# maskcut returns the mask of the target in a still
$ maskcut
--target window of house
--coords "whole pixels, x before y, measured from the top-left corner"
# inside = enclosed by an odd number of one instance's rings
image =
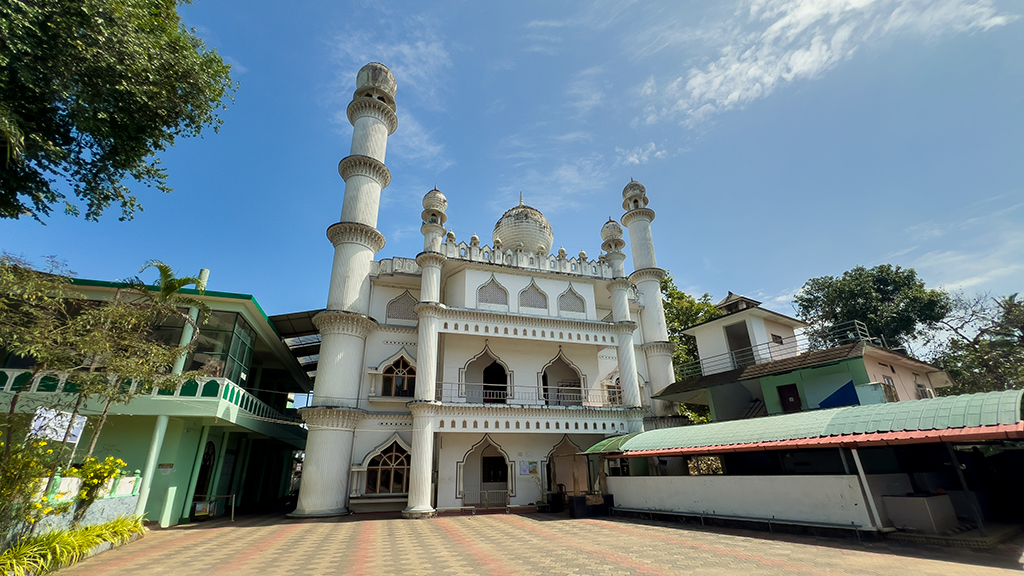
[[[366,494],[402,494],[408,492],[409,461],[409,453],[396,442],[394,442],[378,455],[371,459],[366,472]]]
[[[418,321],[418,316],[413,309],[418,303],[416,299],[406,290],[404,293],[389,302],[386,308],[386,321],[394,320],[413,321]]]
[[[508,292],[493,276],[488,282],[480,286],[477,295],[479,304],[490,304],[508,306]]]
[[[899,400],[894,381],[890,376],[883,376],[883,391],[887,402],[895,402]]]
[[[187,364],[189,370],[200,371],[204,376],[224,377],[239,385],[246,385],[256,339],[255,332],[245,319],[238,314],[232,312],[214,311],[202,327],[196,340],[194,349]]]
[[[542,291],[531,281],[530,285],[519,293],[519,305],[523,307],[543,309],[548,309],[548,304],[547,295]]]
[[[403,357],[398,358],[394,363],[384,368],[381,394],[384,396],[401,397],[413,397],[415,388],[415,368]]]
[[[482,483],[506,483],[508,480],[508,467],[504,458],[500,456],[486,456],[481,458],[482,464]]]
[[[583,313],[587,312],[584,299],[571,287],[564,293],[559,296],[558,301],[559,312]]]
[[[781,345],[784,344],[784,338],[781,336],[775,334],[771,334],[771,336],[773,343]]]

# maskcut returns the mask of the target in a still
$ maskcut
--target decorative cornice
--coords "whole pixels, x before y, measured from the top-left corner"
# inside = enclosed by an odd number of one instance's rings
[[[627,291],[631,289],[633,285],[630,279],[626,278],[616,278],[608,283],[607,287],[608,287],[609,292],[613,292],[618,289]]]
[[[344,158],[339,162],[338,171],[342,178],[347,181],[351,176],[356,175],[368,177],[373,179],[378,182],[382,189],[388,187],[391,180],[391,176],[390,172],[383,162],[370,156],[360,155],[351,155]]]
[[[328,238],[336,248],[341,243],[357,243],[367,247],[375,253],[379,252],[385,245],[385,237],[379,231],[372,227],[364,224],[353,222],[339,222],[332,225],[328,228],[326,233]]]
[[[423,252],[417,255],[416,260],[417,264],[422,268],[429,266],[434,266],[438,268],[441,268],[447,260],[446,256],[437,252]]]
[[[654,280],[659,282],[669,274],[664,270],[659,268],[644,268],[643,269],[635,270],[629,277],[630,281],[636,284],[649,280]]]
[[[608,332],[611,325],[605,322],[586,320],[572,320],[564,318],[539,316],[521,315],[462,308],[445,307],[441,317],[447,320],[493,322],[550,329]]]
[[[469,417],[474,415],[491,417],[569,418],[631,418],[642,417],[644,412],[641,407],[606,407],[579,407],[575,406],[559,407],[552,406],[543,408],[523,406],[515,406],[496,404],[444,404],[433,402],[422,402],[418,403],[410,403],[409,408],[424,416],[458,416]]]
[[[654,210],[647,208],[638,208],[629,211],[624,214],[621,219],[622,224],[628,228],[631,223],[637,220],[645,220],[649,223],[655,219],[655,214]]]
[[[434,318],[440,318],[445,308],[444,306],[438,303],[430,302],[423,302],[414,306],[413,311],[421,318],[429,317]]]
[[[354,430],[364,416],[363,412],[345,409],[307,407],[299,410],[298,413],[307,424],[310,431],[321,430]]]
[[[672,352],[679,346],[674,342],[666,341],[659,341],[655,342],[650,342],[635,346],[644,352],[648,357],[652,356],[663,355],[671,356]]]
[[[393,134],[397,128],[398,124],[398,120],[394,111],[385,103],[372,98],[356,98],[349,105],[347,109],[347,115],[350,122],[354,125],[357,119],[364,116],[370,116],[379,120],[387,126],[389,135]]]
[[[335,334],[350,335],[364,338],[374,330],[378,328],[378,323],[371,318],[362,314],[344,311],[326,310],[314,316],[312,321],[322,335]]]
[[[623,334],[627,334],[631,333],[635,331],[637,327],[637,323],[632,321],[621,321],[612,323],[610,327],[612,332]]]

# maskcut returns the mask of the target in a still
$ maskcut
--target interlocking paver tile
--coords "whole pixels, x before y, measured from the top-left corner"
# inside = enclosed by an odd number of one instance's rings
[[[60,576],[108,576],[121,574],[246,576],[389,575],[407,576],[522,575],[606,575],[757,574],[796,576],[826,574],[873,576],[894,574],[929,576],[1011,574],[1022,539],[993,551],[976,551],[886,542],[859,543],[855,541],[785,535],[621,519],[570,519],[563,516],[539,514],[529,516],[507,515],[457,516],[417,521],[394,519],[343,518],[290,520],[279,516],[246,517],[235,523],[216,521],[149,532],[145,538],[60,571]]]

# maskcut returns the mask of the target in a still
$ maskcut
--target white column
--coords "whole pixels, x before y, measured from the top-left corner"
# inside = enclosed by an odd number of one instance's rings
[[[429,414],[424,414],[422,409],[428,405],[419,404],[419,409],[413,407],[413,439],[411,449],[410,476],[408,506],[402,513],[405,518],[423,518],[435,515],[435,511],[431,504],[431,485],[433,454],[433,417]]]
[[[297,507],[289,516],[302,517],[333,516],[347,513],[348,482],[351,465],[354,431],[360,415],[356,412],[332,409],[308,408],[301,410],[301,415],[309,427]]]
[[[617,359],[619,371],[619,380],[623,395],[624,407],[633,408],[641,406],[641,400],[633,334],[637,324],[631,320],[629,308],[628,293],[632,284],[625,278],[624,263],[625,256],[621,250],[625,244],[622,238],[622,228],[611,219],[602,229],[603,248],[606,252],[606,260],[610,263],[614,279],[608,286],[612,301],[612,316],[616,326],[617,340]],[[642,420],[630,419],[630,432],[638,432],[643,430]]]

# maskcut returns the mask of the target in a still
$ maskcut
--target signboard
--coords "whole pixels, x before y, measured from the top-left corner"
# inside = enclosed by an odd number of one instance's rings
[[[29,436],[57,441],[63,441],[71,420],[71,413],[38,407],[32,421]],[[76,444],[80,441],[87,419],[83,416],[76,416],[74,423],[71,427],[71,431],[67,438],[67,443]]]
[[[538,475],[538,461],[527,461],[523,460],[525,461],[520,461],[520,475]]]

